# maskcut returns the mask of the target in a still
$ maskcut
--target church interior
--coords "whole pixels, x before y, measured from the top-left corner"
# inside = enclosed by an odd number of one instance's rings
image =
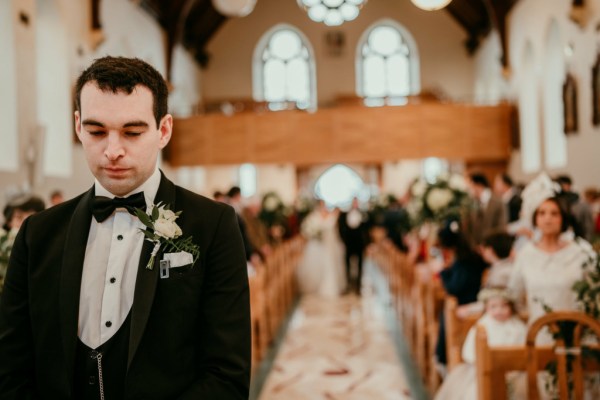
[[[159,168],[176,184],[208,198],[229,203],[243,217],[253,251],[248,255],[252,332],[252,364],[251,399],[478,399],[531,398],[534,384],[522,389],[536,346],[524,337],[535,325],[537,309],[513,310],[514,328],[480,320],[494,300],[508,295],[481,291],[514,285],[516,272],[522,273],[521,295],[530,300],[529,271],[519,269],[531,259],[542,282],[562,250],[548,252],[551,263],[522,243],[552,236],[535,223],[545,199],[538,192],[553,189],[564,194],[573,218],[570,239],[582,237],[594,255],[600,250],[600,7],[600,0],[0,0],[0,120],[4,123],[0,141],[0,205],[4,210],[5,233],[10,231],[8,208],[34,195],[51,208],[55,197],[70,199],[89,189],[94,181],[74,129],[75,80],[93,60],[109,55],[140,58],[157,69],[169,84],[169,112],[174,118],[172,139],[159,157]],[[591,330],[600,333],[600,264],[596,261],[589,287],[579,290],[578,309],[548,298],[558,309],[593,317]],[[469,266],[476,290],[467,296],[449,274],[461,258],[456,236],[464,230],[471,253],[487,267]],[[558,378],[557,391],[600,396],[597,359],[587,373],[566,371],[574,389]],[[366,239],[350,257],[343,226],[364,227]],[[510,258],[513,271],[505,279],[488,267]],[[502,217],[487,226],[491,206],[497,198]],[[9,262],[0,237],[0,279]],[[549,348],[539,351],[539,359],[552,360]],[[523,341],[506,342],[513,333]],[[520,371],[521,377],[505,375],[508,371]],[[515,212],[511,195],[520,200]]]

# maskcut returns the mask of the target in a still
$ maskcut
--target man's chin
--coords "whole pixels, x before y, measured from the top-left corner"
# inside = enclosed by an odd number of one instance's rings
[[[121,179],[110,179],[103,182],[101,181],[102,186],[111,193],[116,196],[121,197],[126,195],[135,189],[135,184],[128,179],[123,178]]]

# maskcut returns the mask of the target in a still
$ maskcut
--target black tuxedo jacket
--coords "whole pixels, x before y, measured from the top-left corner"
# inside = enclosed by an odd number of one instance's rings
[[[176,186],[163,175],[155,201],[170,204],[173,211],[183,211],[177,221],[185,237],[191,236],[200,249],[200,257],[194,266],[181,273],[171,273],[168,279],[160,279],[158,264],[153,270],[145,269],[153,244],[145,240],[141,254],[132,309],[125,399],[248,399],[250,373],[250,320],[248,279],[243,245],[234,210],[229,206],[217,203]],[[15,241],[0,303],[0,399],[72,399],[80,288],[83,264],[92,216],[90,204],[94,188],[72,200],[35,215],[26,220]]]
[[[368,242],[368,231],[367,226],[364,220],[364,215],[361,211],[361,216],[363,216],[363,220],[357,227],[353,228],[350,227],[347,222],[347,218],[348,212],[341,212],[338,218],[338,228],[341,239],[348,251],[356,253],[362,253]]]

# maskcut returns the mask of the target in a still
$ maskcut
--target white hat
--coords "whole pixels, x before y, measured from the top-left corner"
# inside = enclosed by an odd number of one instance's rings
[[[528,225],[531,225],[531,220],[536,209],[547,199],[556,196],[560,191],[560,186],[549,177],[546,173],[542,172],[525,187],[521,195],[522,199],[522,203],[520,215],[520,219]]]

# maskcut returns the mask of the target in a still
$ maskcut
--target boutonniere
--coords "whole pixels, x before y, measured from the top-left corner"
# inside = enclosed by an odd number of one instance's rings
[[[181,238],[183,232],[176,222],[176,220],[182,212],[173,212],[168,205],[160,203],[149,207],[149,213],[139,208],[135,208],[135,214],[146,227],[146,229],[141,229],[146,239],[154,244],[150,259],[146,267],[149,271],[153,269],[155,257],[160,249],[163,248],[163,252],[185,252],[190,253],[193,257],[194,264],[200,255],[199,247],[192,242],[192,237]]]

